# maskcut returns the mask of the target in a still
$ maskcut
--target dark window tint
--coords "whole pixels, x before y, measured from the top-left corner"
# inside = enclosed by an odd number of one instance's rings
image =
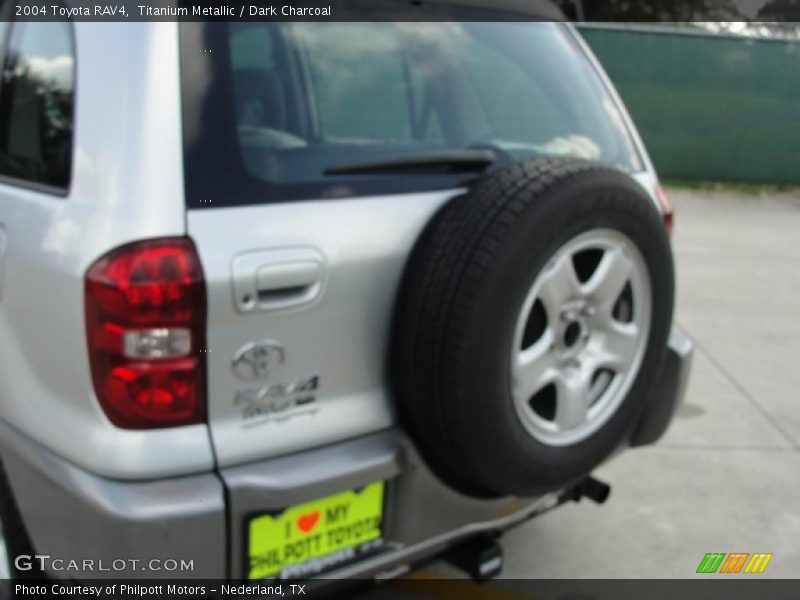
[[[16,22],[12,25],[0,81],[0,175],[44,185],[65,188],[69,186],[72,145],[74,87],[74,51],[70,27],[67,22]]]
[[[501,47],[496,48],[470,40],[465,40],[464,67],[471,80],[474,89],[484,109],[485,117],[495,136],[503,140],[526,141],[542,144],[558,136],[577,129],[577,120],[569,116],[567,103],[558,94],[558,78],[549,78],[542,68],[534,78],[526,70],[525,56],[513,61],[513,56],[507,56]],[[529,62],[533,63],[537,60],[532,57]]]
[[[237,70],[244,69],[274,69],[273,58],[273,47],[272,32],[266,28],[253,26],[246,23],[235,23],[230,25],[231,47],[231,61]]]
[[[564,28],[550,23],[386,23],[315,23],[234,25],[229,31],[230,59],[225,67],[232,75],[236,122],[241,154],[251,174],[270,183],[303,183],[326,180],[326,167],[384,157],[410,155],[433,151],[487,146],[515,159],[541,154],[572,155],[605,161],[631,171],[641,168],[619,114],[597,75]],[[293,125],[288,118],[290,108],[305,114]]]
[[[316,102],[320,138],[328,141],[384,143],[388,140],[412,142],[412,133],[403,50],[396,35],[396,27],[390,23],[377,23],[368,28],[353,29],[349,24],[336,23],[324,28],[298,26],[293,32],[295,39],[301,38],[307,59],[311,82],[311,92]],[[342,44],[342,37],[361,36],[361,43]]]
[[[5,55],[5,51],[7,43],[7,37],[10,24],[8,21],[4,20],[5,16],[5,8],[0,1],[0,64],[2,64]]]
[[[214,206],[298,199],[335,198],[461,187],[473,175],[458,172],[343,174],[332,168],[366,162],[474,149],[491,149],[500,163],[541,155],[568,155],[603,161],[631,172],[641,170],[639,157],[618,107],[570,30],[557,23],[462,22],[402,23],[385,22],[297,23],[183,24],[183,82],[187,164],[187,190],[190,198],[215,197]],[[205,56],[200,48],[217,47],[213,56]]]
[[[8,42],[8,37],[10,30],[10,24],[11,4],[2,0],[0,0],[0,65],[4,65],[6,52]]]

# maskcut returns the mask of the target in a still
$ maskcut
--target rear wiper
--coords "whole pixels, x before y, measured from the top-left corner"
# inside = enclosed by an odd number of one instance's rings
[[[463,150],[459,151],[449,151],[398,157],[331,167],[324,171],[325,175],[397,174],[430,173],[452,174],[483,171],[493,164],[496,159],[495,154],[489,150]]]

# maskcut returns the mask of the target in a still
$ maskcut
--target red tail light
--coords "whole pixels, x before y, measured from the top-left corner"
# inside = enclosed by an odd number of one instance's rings
[[[665,225],[670,235],[672,235],[674,223],[674,211],[665,193],[660,184],[657,184],[655,188],[655,195],[661,209]]]
[[[85,280],[85,303],[87,336],[92,377],[96,395],[109,420],[122,429],[144,429],[179,426],[202,422],[205,417],[205,340],[206,294],[201,266],[193,243],[184,237],[135,243],[119,248],[99,259],[88,271]]]

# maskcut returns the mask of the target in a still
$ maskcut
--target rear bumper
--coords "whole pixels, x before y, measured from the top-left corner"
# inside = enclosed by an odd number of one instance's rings
[[[439,482],[427,469],[405,436],[397,430],[389,430],[327,447],[208,474],[153,482],[118,482],[95,476],[61,459],[5,425],[0,425],[0,437],[3,441],[3,464],[37,554],[48,556],[49,574],[58,578],[92,579],[97,578],[243,579],[246,575],[245,518],[382,480],[387,482],[384,530],[393,550],[334,573],[333,577],[369,577],[401,564],[411,564],[445,549],[454,542],[485,530],[501,530],[557,503],[555,494],[532,501],[511,498],[480,500],[459,495]],[[177,564],[191,564],[188,569],[164,569]],[[78,568],[68,568],[71,560]]]
[[[3,465],[17,504],[37,555],[49,556],[46,564],[49,574],[59,578],[220,578],[226,576],[226,525],[223,487],[218,477],[213,473],[148,482],[125,482],[112,480],[89,473],[58,456],[0,420],[0,438]],[[193,561],[191,568],[180,569],[181,558]],[[174,559],[179,568],[172,569]],[[71,568],[70,561],[75,561],[75,569]]]
[[[433,476],[403,432],[393,429],[322,448],[206,474],[151,482],[119,482],[95,476],[63,460],[0,421],[3,463],[36,551],[64,561],[62,567],[72,560],[82,567],[85,560],[94,561],[91,570],[50,569],[53,576],[77,578],[168,578],[241,579],[246,573],[246,544],[244,524],[247,517],[296,504],[381,480],[387,481],[384,532],[392,550],[329,575],[344,578],[380,576],[441,552],[459,541],[482,532],[499,532],[558,504],[556,493],[533,499],[514,498],[478,499],[460,495]],[[685,392],[692,355],[692,342],[674,331],[659,382],[631,438],[631,446],[652,443],[664,433]],[[191,568],[173,570],[171,562],[191,564]]]

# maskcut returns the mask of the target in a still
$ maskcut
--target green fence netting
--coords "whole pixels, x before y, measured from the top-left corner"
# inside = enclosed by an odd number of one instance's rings
[[[788,184],[800,184],[800,41],[770,40],[709,35],[640,26],[619,28],[588,26],[580,29],[617,87],[636,123],[661,176],[672,178]]]

